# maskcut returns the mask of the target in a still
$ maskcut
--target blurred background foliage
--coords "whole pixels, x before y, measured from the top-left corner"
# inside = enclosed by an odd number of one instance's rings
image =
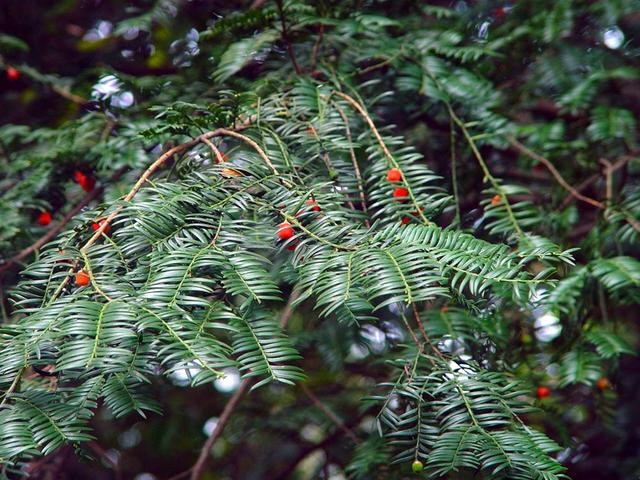
[[[369,98],[376,116],[408,139],[451,191],[451,131],[445,108],[418,98],[438,99],[439,87],[419,66],[426,60],[451,98],[472,112],[466,120],[525,140],[528,147],[551,159],[567,181],[612,209],[605,214],[583,202],[572,201],[540,161],[500,138],[475,133],[481,153],[520,205],[519,218],[528,230],[544,233],[565,248],[580,247],[574,254],[580,265],[617,255],[638,258],[638,234],[625,218],[640,218],[640,201],[637,121],[640,111],[640,3],[633,0],[446,1],[441,2],[320,0],[316,2],[285,1],[292,44],[308,75],[315,78],[356,77],[364,94],[393,90],[394,97]],[[37,240],[93,190],[97,200],[110,204],[124,194],[147,165],[174,142],[174,135],[196,135],[211,125],[222,124],[241,98],[228,91],[272,92],[274,77],[294,78],[275,2],[218,0],[103,1],[99,0],[24,1],[4,0],[0,7],[0,107],[0,258],[6,261]],[[552,396],[535,401],[543,409],[527,418],[565,447],[557,456],[573,479],[627,479],[640,477],[640,360],[630,354],[638,347],[638,272],[628,273],[634,290],[617,303],[613,286],[607,293],[579,268],[572,273],[551,308],[524,313],[514,310],[493,325],[491,317],[476,327],[500,338],[517,375],[529,382],[533,399],[536,385],[550,385]],[[210,479],[341,478],[375,466],[372,478],[409,478],[388,467],[388,452],[370,438],[357,449],[355,459],[350,438],[330,436],[334,426],[309,398],[282,384],[272,384],[247,396],[214,449]],[[79,453],[67,445],[34,470],[36,478],[109,478],[165,479],[188,469],[240,379],[235,369],[224,380],[187,390],[188,373],[172,375],[170,383],[151,385],[165,415],[116,419],[103,407],[91,421],[98,440]],[[369,431],[375,410],[361,403],[375,384],[386,380],[395,339],[402,335],[392,316],[354,329],[315,320],[310,308],[294,312],[289,328],[303,357],[310,388],[357,433]],[[488,191],[473,156],[458,136],[453,142],[458,158],[458,210],[449,208],[437,218],[440,225],[453,223],[480,236],[504,238],[502,219],[482,216],[495,191]],[[573,351],[569,339],[601,316],[621,326],[615,336],[591,334],[593,349],[583,354]],[[18,269],[39,254],[34,251],[2,271],[2,310],[6,322],[12,315],[6,292],[18,281]],[[437,309],[426,321],[436,338],[446,328]],[[590,266],[599,278],[617,269],[602,262]],[[405,60],[405,43],[425,54],[414,62]],[[464,324],[465,310],[451,309],[452,318]],[[95,181],[94,190],[78,179],[76,171]],[[587,297],[596,299],[588,309],[580,303]],[[51,214],[53,223],[40,220],[43,212]]]

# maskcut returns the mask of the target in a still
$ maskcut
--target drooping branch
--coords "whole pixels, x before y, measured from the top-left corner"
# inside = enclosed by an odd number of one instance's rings
[[[347,101],[363,118],[370,128],[374,136],[378,142],[385,156],[394,168],[401,169],[400,166],[387,147],[383,139],[370,116],[364,108],[354,99],[350,96],[342,92],[336,91],[331,93]],[[407,190],[418,215],[419,215],[425,225],[430,225],[431,223],[424,214],[421,207],[418,204],[410,185],[404,180],[404,184]]]
[[[243,396],[244,396],[253,380],[250,376],[243,380],[238,388],[225,406],[213,432],[203,445],[200,452],[198,459],[191,469],[175,477],[173,478],[182,478],[189,471],[191,471],[190,480],[198,480],[201,476],[212,448],[215,442],[222,434],[228,422]],[[299,296],[299,292],[293,292],[289,297],[280,317],[280,328],[285,329],[293,311],[293,305]]]
[[[92,201],[100,196],[104,190],[104,185],[97,186],[85,195],[60,221],[53,226],[41,237],[31,245],[25,248],[2,265],[0,267],[0,273],[8,270],[14,265],[30,255],[32,253],[38,250],[55,237],[66,225],[70,220],[74,217],[86,206]],[[126,171],[128,167],[122,167],[109,179],[109,184],[117,181]]]

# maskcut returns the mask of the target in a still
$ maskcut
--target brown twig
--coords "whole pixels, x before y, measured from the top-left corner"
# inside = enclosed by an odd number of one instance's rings
[[[322,413],[328,418],[350,438],[352,439],[354,443],[358,444],[359,440],[353,431],[348,427],[330,410],[325,406],[322,402],[308,387],[305,383],[300,383],[300,387],[303,392]]]
[[[612,173],[625,166],[628,162],[636,157],[633,155],[625,155],[620,157],[617,161],[612,164],[610,169],[611,173]],[[582,182],[576,187],[575,187],[577,191],[582,191],[588,187],[600,178],[600,173],[595,173],[586,179]],[[570,193],[563,201],[560,205],[561,210],[567,207],[575,197]]]
[[[547,159],[541,155],[531,150],[509,135],[507,139],[512,146],[521,153],[543,164],[551,173],[561,186],[577,199],[589,204],[599,209],[603,209],[606,207],[603,203],[586,196],[577,191],[576,189],[567,182],[564,179],[552,163]]]
[[[311,71],[315,71],[317,63],[317,59],[324,35],[324,31],[325,27],[323,23],[320,23],[318,35],[316,41],[312,50],[311,61]]]
[[[224,135],[234,137],[239,139],[248,144],[257,151],[260,156],[270,168],[276,176],[279,173],[266,154],[258,144],[254,141],[248,137],[237,132],[237,131],[222,128],[217,130],[218,135],[209,135],[205,134],[201,136],[203,138],[216,136],[220,135]],[[245,129],[246,127],[240,127]]]
[[[599,163],[603,165],[604,169],[606,184],[605,194],[605,198],[608,204],[610,204],[613,196],[613,167],[610,161],[604,158],[599,159]]]
[[[103,193],[105,187],[102,185],[95,188],[84,196],[59,222],[54,225],[41,237],[37,241],[25,248],[8,260],[4,264],[0,266],[0,273],[8,270],[14,265],[30,255],[30,254],[39,249],[56,236],[72,218],[76,215],[87,205]],[[122,167],[108,180],[111,182],[117,181],[126,171],[128,167]]]
[[[266,0],[254,0],[252,4],[250,5],[249,9],[251,10],[261,8],[266,2]]]
[[[217,161],[217,163],[224,163],[224,158],[221,153],[220,151],[215,144],[208,139],[204,138],[202,138],[202,142],[206,144],[212,151],[216,157]]]
[[[288,53],[297,75],[301,75],[302,71],[296,59],[294,50],[289,38],[285,17],[282,0],[276,0],[276,3],[281,23],[282,31],[282,37],[286,45]]]
[[[412,307],[415,319],[419,329],[423,337],[427,343],[433,351],[439,357],[444,360],[444,356],[434,345],[430,339],[425,329],[417,308],[416,304],[412,302]]]
[[[72,102],[76,103],[80,105],[84,105],[88,103],[88,100],[78,95],[72,93],[62,88],[55,85],[50,85],[51,89],[56,93],[62,97]]]
[[[349,144],[350,157],[354,168],[354,173],[356,177],[361,203],[361,207],[365,215],[365,225],[370,228],[370,223],[368,218],[368,214],[365,194],[364,191],[364,184],[353,146],[352,135],[348,118],[344,111],[338,104],[334,102],[334,106],[343,120],[345,127],[345,131]]]
[[[227,404],[226,404],[215,428],[211,435],[203,445],[196,463],[187,471],[191,472],[190,476],[191,480],[198,480],[202,474],[207,460],[214,443],[220,436],[243,395],[244,395],[253,379],[251,378],[245,378],[238,389],[234,393]],[[297,292],[293,292],[289,297],[281,316],[280,327],[285,328],[293,312],[293,305],[299,295]],[[186,475],[186,471],[176,476],[171,479],[181,478]]]
[[[374,136],[378,142],[385,156],[394,168],[399,168],[401,167],[390,152],[371,118],[364,108],[354,99],[350,96],[342,92],[335,91],[331,94],[337,96],[347,101],[363,118],[370,128]],[[424,223],[427,225],[431,224],[424,214],[422,208],[418,204],[410,185],[404,179],[404,184],[408,192],[412,202],[418,214]]]
[[[605,210],[608,207],[603,203],[583,195],[573,187],[566,182],[548,159],[532,151],[520,143],[512,137],[506,137],[510,144],[519,151],[533,159],[537,160],[544,164],[550,171],[556,179],[572,196],[601,210]],[[607,195],[611,195],[609,191],[613,187],[610,185],[612,172],[619,167],[608,162],[605,173],[607,176]],[[640,232],[640,223],[633,217],[621,211],[625,219],[636,231]],[[624,165],[629,160],[623,158],[618,162],[621,162],[620,166]]]
[[[191,470],[190,480],[198,480],[202,474],[204,467],[209,456],[214,443],[221,435],[227,423],[243,395],[247,391],[253,378],[245,378],[225,406],[214,430],[203,445],[198,458]]]

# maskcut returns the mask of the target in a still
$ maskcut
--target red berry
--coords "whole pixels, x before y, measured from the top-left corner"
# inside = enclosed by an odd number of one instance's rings
[[[599,390],[603,391],[611,387],[611,383],[607,377],[601,377],[601,378],[597,380],[596,385]]]
[[[495,17],[497,20],[501,20],[505,18],[506,14],[504,7],[498,7],[496,8],[495,8],[493,13]]]
[[[21,75],[20,71],[15,68],[11,66],[10,66],[6,69],[6,73],[7,77],[10,81],[15,81],[19,79]]]
[[[80,182],[81,187],[85,192],[89,192],[92,191],[95,185],[95,179],[92,177],[85,177],[87,178],[83,181],[85,182]]]
[[[305,203],[308,205],[312,205],[311,210],[317,212],[321,211],[320,207],[319,206],[315,200],[310,200]]]
[[[85,286],[89,284],[90,282],[90,277],[86,272],[82,271],[81,271],[77,273],[75,277],[75,281],[78,286]]]
[[[410,218],[408,217],[402,217],[401,222],[404,226],[405,225],[410,223]]]
[[[73,173],[73,177],[76,182],[80,184],[83,184],[86,180],[86,176],[83,172],[79,170],[75,170]]]
[[[393,195],[395,198],[404,199],[409,195],[409,191],[405,188],[401,187],[394,188]]]
[[[387,180],[391,182],[397,182],[401,181],[402,177],[402,174],[400,170],[395,168],[393,168],[388,170],[387,175]]]
[[[293,242],[286,246],[286,249],[290,251],[294,251],[295,250],[297,246],[297,242]]]
[[[52,220],[52,217],[50,213],[46,211],[44,211],[39,214],[38,219],[38,223],[43,226],[46,226],[50,224]]]
[[[491,203],[491,205],[496,206],[501,203],[502,199],[502,196],[497,194],[492,198]]]
[[[94,222],[92,225],[92,229],[93,231],[97,231],[105,222],[104,218],[103,220],[99,220],[99,222]],[[104,234],[108,234],[110,232],[111,228],[108,224],[103,231]]]
[[[294,231],[290,223],[285,221],[279,225],[278,234],[279,238],[283,240],[289,239],[294,236]]]
[[[546,398],[550,396],[551,394],[551,389],[545,386],[538,386],[537,391],[537,397],[540,399]]]

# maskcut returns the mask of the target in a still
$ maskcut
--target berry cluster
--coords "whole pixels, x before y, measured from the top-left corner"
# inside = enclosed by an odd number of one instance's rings
[[[287,221],[286,221],[279,224],[277,233],[278,237],[282,240],[289,240],[294,236],[295,232],[293,226]],[[320,206],[318,205],[316,201],[312,199],[304,203],[310,206],[310,210],[314,212],[320,212],[321,210]],[[291,251],[295,250],[298,242],[294,241],[287,245],[287,249]],[[295,217],[298,217],[305,211],[301,210],[295,214]]]

